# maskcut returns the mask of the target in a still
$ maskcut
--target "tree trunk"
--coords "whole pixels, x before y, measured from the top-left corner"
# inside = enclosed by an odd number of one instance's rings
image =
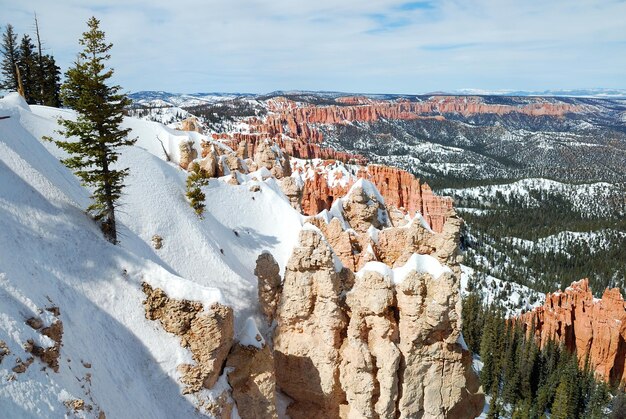
[[[106,208],[104,212],[104,219],[102,222],[101,229],[107,240],[113,244],[117,244],[116,220],[115,218],[114,205],[112,195],[112,188],[107,156],[104,145],[102,146],[103,152],[102,162],[103,178],[105,193],[104,199]]]

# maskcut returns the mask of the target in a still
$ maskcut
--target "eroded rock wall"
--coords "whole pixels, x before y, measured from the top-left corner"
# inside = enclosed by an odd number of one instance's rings
[[[626,304],[619,289],[606,289],[601,299],[594,299],[587,278],[574,283],[563,292],[547,294],[545,304],[517,318],[529,328],[534,323],[536,337],[542,345],[552,338],[563,343],[570,351],[576,350],[582,367],[588,354],[590,363],[598,376],[611,383],[626,382]]]
[[[461,331],[458,257],[456,244],[461,221],[452,216],[441,233],[433,233],[414,221],[411,228],[386,228],[378,234],[402,229],[406,241],[414,243],[412,248],[386,253],[385,264],[391,267],[404,265],[410,251],[425,248],[431,255],[452,268],[436,278],[427,273],[410,272],[399,284],[381,272],[364,270],[355,276],[350,269],[342,268],[333,262],[333,249],[342,246],[340,241],[326,240],[320,230],[309,228],[302,231],[299,244],[289,261],[276,317],[277,327],[274,334],[277,386],[294,400],[288,411],[293,418],[381,418],[395,417],[470,418],[480,414],[484,401],[476,375],[471,368],[471,353],[460,344]],[[333,230],[343,232],[337,220],[333,218],[325,233]]]

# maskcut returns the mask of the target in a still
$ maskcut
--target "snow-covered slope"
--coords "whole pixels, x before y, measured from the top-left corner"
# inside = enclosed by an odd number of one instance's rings
[[[273,180],[251,180],[239,186],[226,185],[222,180],[212,179],[206,189],[207,207],[205,219],[198,219],[184,198],[185,173],[164,159],[157,134],[170,154],[176,152],[179,140],[188,140],[191,134],[172,131],[159,124],[130,119],[125,122],[139,138],[136,146],[125,149],[118,164],[131,170],[118,216],[122,243],[117,247],[106,242],[92,220],[84,213],[90,193],[80,185],[72,173],[57,161],[62,154],[53,143],[41,144],[41,135],[57,135],[54,115],[72,116],[68,111],[27,105],[17,95],[10,95],[0,101],[0,116],[10,116],[0,122],[0,338],[10,351],[0,363],[0,410],[3,417],[62,417],[69,411],[63,402],[80,399],[93,408],[79,411],[79,416],[97,417],[101,405],[108,417],[197,417],[193,396],[181,396],[176,365],[190,361],[190,353],[180,347],[177,338],[144,318],[142,285],[144,281],[163,288],[176,297],[209,303],[218,300],[235,308],[236,332],[242,330],[248,317],[257,314],[256,279],[253,274],[255,259],[264,250],[270,250],[283,269],[301,227],[301,216],[291,208]],[[38,347],[51,347],[55,342],[25,323],[29,318],[41,318],[45,328],[58,319],[45,308],[58,307],[63,330],[58,372],[54,372],[37,358],[23,373],[13,372],[14,367],[31,356],[23,347],[30,338]],[[156,251],[149,243],[155,233],[163,237],[163,247]],[[260,192],[250,192],[252,183],[260,185]]]

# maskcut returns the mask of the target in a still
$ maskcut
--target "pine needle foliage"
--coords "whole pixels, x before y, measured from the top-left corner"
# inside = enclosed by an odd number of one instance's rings
[[[198,163],[193,163],[191,172],[186,181],[186,196],[188,199],[191,206],[199,217],[202,218],[204,212],[206,195],[202,192],[201,187],[208,185],[208,177],[206,171],[199,167]]]
[[[110,59],[112,44],[105,41],[105,33],[99,28],[100,22],[93,16],[87,21],[88,29],[78,43],[85,48],[79,54],[74,64],[66,73],[66,80],[61,89],[61,97],[64,104],[77,112],[76,120],[60,118],[59,123],[64,128],[58,132],[70,140],[66,141],[59,140],[55,141],[58,146],[68,152],[71,156],[61,161],[81,179],[84,184],[93,188],[91,205],[87,209],[99,223],[106,238],[114,244],[118,242],[115,217],[115,208],[118,204],[124,185],[123,181],[129,172],[128,168],[121,169],[116,167],[120,147],[133,145],[136,140],[128,137],[130,129],[122,129],[123,110],[131,102],[118,85],[107,85],[113,74],[113,70],[106,67],[106,61]]]

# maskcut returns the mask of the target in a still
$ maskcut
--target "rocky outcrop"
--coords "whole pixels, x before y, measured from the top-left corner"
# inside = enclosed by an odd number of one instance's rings
[[[180,122],[180,126],[182,131],[190,131],[197,132],[201,134],[204,132],[200,123],[196,117],[189,117]]]
[[[342,201],[342,208],[344,216],[349,226],[358,233],[365,233],[371,227],[378,229],[386,226],[386,222],[388,218],[384,204],[373,194],[368,194],[362,186],[355,185],[347,196]]]
[[[460,315],[461,311],[458,279],[452,272],[444,273],[437,279],[428,274],[419,274],[413,270],[397,288],[399,319],[400,348],[402,355],[400,379],[403,385],[399,408],[401,418],[430,417],[468,418],[477,416],[482,409],[484,401],[483,395],[479,393],[479,381],[471,369],[472,357],[470,352],[463,349],[459,343],[460,331]]]
[[[397,407],[397,400],[399,396],[399,381],[398,371],[402,357],[398,346],[399,341],[398,324],[396,318],[396,308],[395,293],[389,278],[375,272],[367,272],[361,276],[357,276],[356,281],[346,300],[350,315],[350,319],[347,331],[347,337],[344,341],[341,351],[342,359],[340,367],[342,387],[345,391],[347,400],[346,417],[351,418],[375,417],[386,418],[396,417]]]
[[[281,190],[289,200],[290,203],[293,208],[302,213],[302,187],[294,177],[284,177],[280,183]]]
[[[380,165],[369,165],[359,169],[356,173],[356,178],[362,178],[368,180],[374,184],[384,198],[386,206],[402,213],[412,215],[418,210],[434,231],[441,232],[448,215],[452,211],[453,201],[449,198],[436,196],[429,187],[409,173],[403,170]],[[335,199],[344,196],[357,180],[350,178],[345,185],[338,184],[330,186],[326,173],[322,170],[316,170],[311,177],[305,179],[302,195],[302,207],[304,214],[313,215],[325,209],[329,209]]]
[[[286,268],[281,297],[277,312],[277,327],[274,334],[274,349],[276,378],[277,384],[284,393],[295,401],[288,407],[288,413],[293,419],[306,418],[339,418],[339,407],[345,399],[339,380],[340,349],[342,342],[342,335],[346,325],[346,319],[341,306],[340,295],[341,284],[340,275],[336,272],[331,249],[324,241],[320,233],[306,228],[300,234],[300,243],[294,250]]]
[[[270,144],[268,141],[262,141],[257,147],[254,156],[254,162],[258,169],[265,168],[269,170],[275,178],[280,179],[286,176],[291,176],[291,167],[289,161],[289,156]]]
[[[273,357],[269,347],[265,344],[260,347],[236,343],[231,351],[226,362],[229,383],[232,388],[232,393],[241,419],[256,419],[277,418],[276,403],[276,392]]]
[[[198,157],[197,152],[193,145],[193,141],[184,141],[179,144],[179,150],[180,156],[179,161],[179,165],[181,168],[186,170],[190,165],[192,161]]]
[[[232,148],[239,150],[243,143],[248,150],[248,156],[253,156],[259,145],[263,143],[269,139],[288,155],[298,158],[307,159],[319,158],[320,159],[332,159],[347,162],[352,162],[360,164],[365,164],[367,160],[363,156],[351,153],[337,151],[306,140],[292,139],[285,138],[280,134],[275,133],[271,134],[264,129],[259,132],[243,133],[215,133],[211,135],[213,140],[220,141]],[[254,126],[264,126],[262,122],[250,122],[260,124]]]
[[[26,322],[30,327],[38,331],[41,335],[49,338],[54,342],[52,346],[44,347],[37,345],[34,340],[30,339],[24,344],[25,351],[37,357],[55,372],[59,372],[59,364],[60,350],[62,345],[63,329],[63,322],[59,319],[60,313],[59,307],[52,307],[45,309],[54,315],[55,319],[49,326],[44,327],[43,321],[38,317],[31,317]]]
[[[166,331],[180,337],[181,346],[189,349],[196,364],[181,364],[178,368],[181,375],[181,380],[185,387],[183,393],[195,393],[204,388],[210,389],[216,382],[232,345],[234,336],[233,325],[233,313],[231,308],[215,303],[204,311],[201,303],[184,300],[170,299],[161,288],[153,289],[148,283],[143,283],[143,289],[147,299],[143,302],[147,320],[158,320]]]
[[[355,265],[353,243],[370,236],[367,231],[361,233],[344,231],[338,218],[334,218],[328,223],[318,218],[309,219],[323,230],[328,242],[317,229],[305,229],[301,232],[300,241],[288,263],[276,318],[277,326],[274,336],[277,386],[294,401],[287,412],[294,418],[378,418],[397,417],[474,418],[482,409],[484,397],[479,391],[479,383],[471,367],[471,353],[460,344],[461,331],[458,256],[457,245],[461,220],[451,215],[440,234],[430,231],[414,220],[410,227],[387,228],[378,232],[379,244],[383,233],[404,239],[392,249],[389,241],[370,252],[374,261],[383,255],[387,266],[401,266],[407,252],[425,250],[441,262],[449,264],[453,268],[435,278],[430,274],[413,271],[397,281],[380,271],[362,271],[355,276],[350,269],[341,269],[333,261],[333,253]],[[361,213],[361,221],[369,218],[369,209]],[[369,240],[368,246],[376,245],[375,240]],[[370,202],[370,207],[379,208],[374,202]],[[408,247],[400,251],[395,247]]]
[[[547,294],[544,305],[520,316],[516,321],[520,321],[529,328],[535,324],[535,336],[542,345],[551,339],[561,342],[571,351],[576,350],[581,366],[584,365],[587,354],[591,366],[598,376],[611,383],[626,382],[626,304],[618,288],[605,290],[601,299],[594,299],[587,278],[574,283],[563,292]]]
[[[270,253],[262,253],[257,259],[254,273],[258,279],[258,296],[262,314],[263,313],[268,324],[272,324],[276,312],[282,281],[279,273],[280,269],[278,264],[274,258]]]
[[[533,99],[517,104],[492,104],[477,96],[435,96],[422,100],[411,101],[406,99],[390,100],[375,100],[363,97],[345,97],[337,99],[338,105],[318,106],[306,103],[297,103],[284,98],[275,98],[268,100],[267,105],[271,113],[264,119],[253,118],[249,120],[252,132],[264,133],[270,137],[285,135],[303,142],[322,143],[323,136],[317,125],[324,124],[329,125],[359,122],[372,123],[382,119],[401,120],[430,119],[442,120],[451,115],[460,115],[464,117],[481,114],[505,115],[510,114],[517,114],[534,117],[561,117],[569,113],[575,113],[585,111],[580,106],[564,103],[556,103],[543,99]]]

